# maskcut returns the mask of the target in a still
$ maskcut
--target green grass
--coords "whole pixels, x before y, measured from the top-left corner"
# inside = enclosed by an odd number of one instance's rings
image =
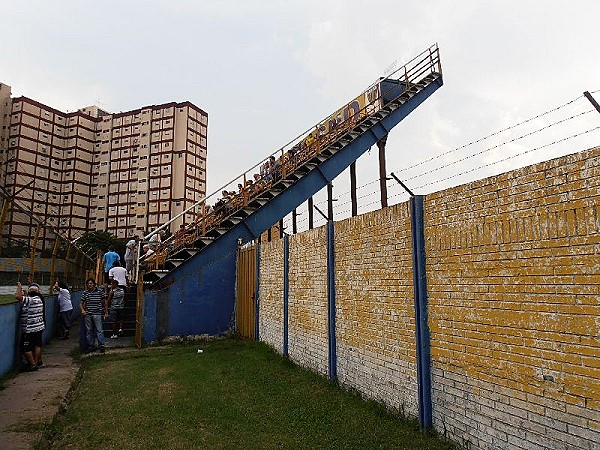
[[[17,301],[15,298],[15,294],[0,294],[0,305],[5,304],[13,303]]]
[[[232,340],[221,340],[208,343],[175,346],[171,348],[149,349],[123,354],[111,354],[83,359],[81,373],[66,411],[57,417],[45,434],[53,449],[195,449],[453,449],[452,445],[430,434],[420,433],[416,422],[406,420],[375,403],[363,401],[359,396],[342,390],[316,374],[300,369],[262,344]],[[37,448],[48,448],[47,442],[39,444]],[[196,350],[200,345],[205,351],[198,355]]]

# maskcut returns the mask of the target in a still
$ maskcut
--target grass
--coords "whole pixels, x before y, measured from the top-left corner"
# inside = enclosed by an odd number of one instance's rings
[[[0,305],[5,304],[13,303],[17,301],[15,298],[15,294],[0,294]]]
[[[45,433],[46,442],[40,442],[36,448],[71,449],[101,448],[105,450],[122,448],[135,449],[451,449],[455,447],[431,434],[420,433],[416,422],[406,420],[373,402],[365,402],[359,396],[342,390],[318,375],[301,369],[262,344],[232,340],[220,340],[205,343],[144,350],[83,359],[79,378],[71,393],[72,398],[65,412],[57,417]],[[204,354],[197,354],[196,349],[201,345],[204,350]]]

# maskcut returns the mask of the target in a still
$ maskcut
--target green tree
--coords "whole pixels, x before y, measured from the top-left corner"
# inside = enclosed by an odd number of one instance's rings
[[[125,249],[126,241],[118,238],[106,231],[95,231],[86,233],[76,240],[75,245],[91,257],[95,258],[97,251],[106,252],[111,245],[115,247],[115,251],[121,255],[124,255]]]

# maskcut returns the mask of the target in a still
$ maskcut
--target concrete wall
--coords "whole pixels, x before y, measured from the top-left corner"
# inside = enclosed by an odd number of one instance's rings
[[[431,391],[434,428],[457,442],[469,443],[471,449],[600,449],[600,199],[600,149],[592,149],[426,196],[424,204],[428,295],[428,322],[431,338]],[[418,415],[411,234],[407,203],[335,223],[336,365],[339,382],[412,416]],[[324,227],[290,237],[289,274],[289,358],[322,374],[327,374],[328,355],[326,235]],[[281,352],[282,317],[282,288],[283,246],[278,241],[261,245],[260,302],[261,337]]]
[[[20,312],[20,304],[16,302],[11,304],[0,305],[0,376],[4,375],[17,366],[20,360],[20,351],[18,347],[19,340]],[[47,296],[45,299],[45,310],[46,326],[43,333],[43,342],[46,343],[52,338],[57,322],[58,307],[56,299],[56,296]],[[71,294],[74,311],[73,312],[73,322],[79,318],[79,306],[82,292],[75,292]]]

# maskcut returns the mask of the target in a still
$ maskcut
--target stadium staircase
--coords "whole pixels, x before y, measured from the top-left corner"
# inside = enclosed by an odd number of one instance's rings
[[[238,247],[257,240],[267,230],[330,183],[371,147],[388,136],[389,131],[443,85],[438,46],[432,46],[389,76],[381,78],[351,101],[270,157],[276,161],[274,169],[261,171],[268,159],[262,161],[220,189],[160,227],[143,239],[148,240],[161,229],[169,228],[183,221],[186,225],[159,245],[154,254],[140,261],[144,284],[144,309],[155,311],[149,315],[155,318],[147,329],[158,330],[145,336],[146,341],[170,335],[217,334],[230,329],[235,303],[236,258]],[[223,191],[229,191],[226,201],[217,201],[219,196],[224,196]]]

